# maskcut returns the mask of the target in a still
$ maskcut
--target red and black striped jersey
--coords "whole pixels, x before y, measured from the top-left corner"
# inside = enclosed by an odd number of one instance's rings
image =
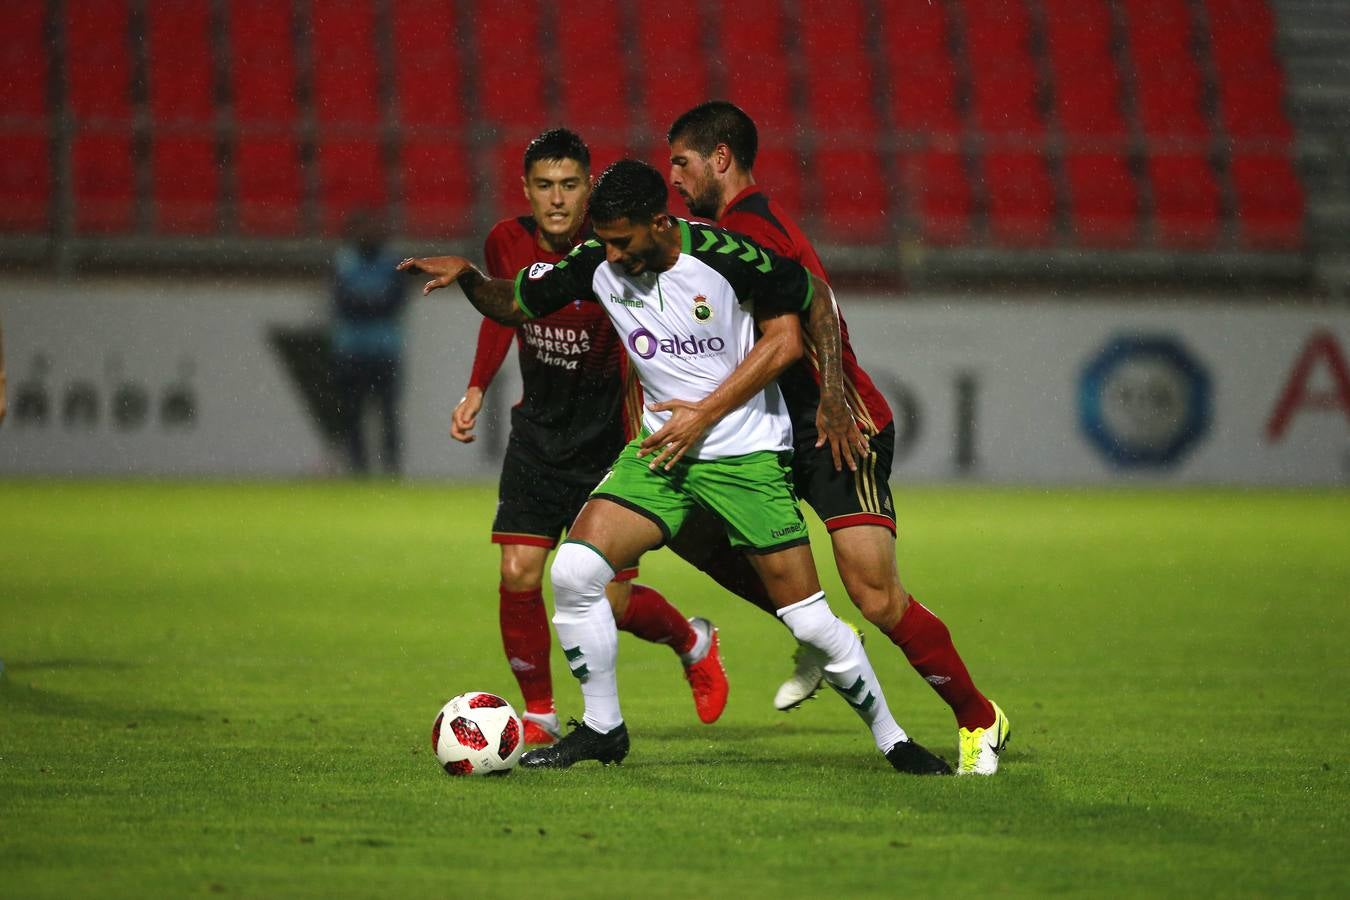
[[[756,186],[752,185],[733,198],[717,223],[721,227],[744,234],[771,250],[796,261],[823,280],[828,280],[815,250],[792,218]],[[799,447],[808,439],[813,445],[816,437],[815,417],[819,402],[819,369],[814,345],[806,335],[806,355],[779,377],[779,384],[792,417],[796,442]],[[841,310],[842,366],[848,399],[864,430],[873,434],[884,428],[893,418],[891,409],[866,372],[860,366],[850,342],[848,329]]]
[[[611,464],[626,440],[624,417],[626,357],[612,324],[599,305],[579,299],[548,315],[513,327],[483,319],[469,385],[486,390],[502,363],[513,336],[517,346],[523,394],[511,411],[512,445],[535,457],[535,462],[557,471],[560,477],[594,483]],[[565,256],[542,248],[536,239],[537,225],[530,215],[499,221],[486,238],[485,255],[489,276],[509,279],[535,263],[557,263]]]

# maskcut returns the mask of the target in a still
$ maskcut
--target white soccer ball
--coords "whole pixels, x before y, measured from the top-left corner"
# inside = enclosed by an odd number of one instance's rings
[[[494,694],[474,691],[459,695],[447,702],[435,719],[432,734],[433,748],[445,771],[451,775],[504,775],[516,766],[523,749],[523,727],[519,716],[507,701]]]

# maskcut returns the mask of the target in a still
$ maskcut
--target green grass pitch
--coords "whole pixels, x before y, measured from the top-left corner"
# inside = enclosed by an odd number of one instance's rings
[[[519,702],[497,635],[496,550],[486,539],[495,494],[491,488],[373,484],[176,485],[0,482],[0,897],[138,896],[949,896],[955,893],[1117,895],[1342,895],[1350,889],[1350,496],[1342,492],[1008,490],[899,487],[901,571],[910,590],[946,619],[979,684],[1009,712],[1015,736],[994,779],[921,779],[893,774],[845,703],[826,695],[785,716],[769,703],[790,662],[788,633],[662,551],[644,559],[642,575],[685,611],[717,622],[733,693],[720,723],[700,725],[673,653],[623,636],[619,680],[634,749],[625,765],[463,780],[442,775],[428,743],[434,713],[452,693],[491,689]],[[918,739],[953,759],[956,733],[948,710],[873,628],[866,643],[899,720]],[[581,712],[577,688],[556,653],[553,674],[563,716]],[[816,553],[835,611],[850,613],[824,541]]]

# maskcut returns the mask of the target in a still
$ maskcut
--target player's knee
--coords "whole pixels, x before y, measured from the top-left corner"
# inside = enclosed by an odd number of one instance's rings
[[[536,565],[516,558],[504,558],[501,565],[500,574],[502,584],[508,590],[514,592],[527,592],[542,588],[543,569],[542,565]]]
[[[615,573],[600,554],[589,547],[574,543],[565,542],[559,548],[554,558],[550,573],[555,595],[555,605],[582,604],[591,602],[604,596],[605,586]]]

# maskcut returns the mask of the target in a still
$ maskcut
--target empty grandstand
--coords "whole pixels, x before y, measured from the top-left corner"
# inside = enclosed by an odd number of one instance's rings
[[[0,259],[64,271],[100,263],[293,266],[326,259],[327,244],[356,209],[386,207],[404,240],[473,249],[494,220],[517,210],[516,159],[522,139],[562,122],[585,134],[602,165],[624,154],[663,161],[665,127],[682,109],[713,95],[735,100],[757,118],[765,140],[757,169],[779,199],[800,214],[837,271],[923,278],[978,275],[1251,277],[1342,289],[1350,279],[1350,4],[1328,0],[758,0],[693,3],[676,12],[604,0],[584,4],[472,0],[11,0],[0,42]]]

